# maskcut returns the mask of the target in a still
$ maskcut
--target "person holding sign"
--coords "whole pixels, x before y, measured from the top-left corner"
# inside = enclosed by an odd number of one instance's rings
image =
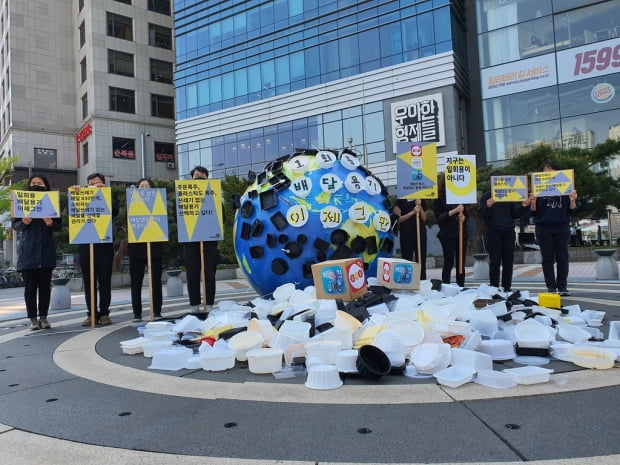
[[[218,253],[218,241],[203,241],[203,256],[202,258],[203,270],[201,270],[201,242],[184,242],[184,250],[188,293],[190,306],[193,311],[199,311],[201,303],[201,274],[204,270],[206,313],[212,309],[215,300],[216,284],[215,277],[219,254]],[[191,179],[208,179],[209,173],[207,169],[201,166],[196,166],[190,172]]]
[[[450,284],[451,273],[456,259],[456,282],[460,287],[464,287],[465,277],[464,266],[458,260],[459,250],[461,254],[465,249],[467,242],[466,228],[463,226],[467,220],[467,216],[465,208],[463,204],[446,204],[446,195],[445,178],[441,173],[438,177],[438,191],[439,197],[434,201],[433,210],[438,223],[439,229],[437,236],[440,241],[442,247],[444,262],[442,270],[442,283]]]
[[[567,283],[569,268],[569,259],[568,246],[570,238],[570,218],[576,213],[577,190],[572,190],[569,195],[546,196],[532,197],[530,205],[531,215],[534,220],[536,238],[539,245],[542,258],[542,266],[545,282],[549,292],[558,293],[565,296],[569,295]],[[558,171],[560,167],[554,162],[543,162],[538,172]],[[554,263],[557,263],[557,275],[554,269]]]
[[[40,218],[23,217],[11,220],[13,229],[21,233],[21,238],[18,244],[18,260],[16,269],[22,273],[24,284],[24,296],[28,318],[30,319],[30,330],[48,329],[52,327],[47,319],[51,293],[51,284],[52,272],[56,265],[56,247],[52,232],[61,231],[61,219],[48,217]],[[46,176],[34,174],[28,180],[28,191],[50,191],[50,185]],[[38,306],[37,303],[37,291],[38,293]]]
[[[415,260],[420,266],[420,280],[426,280],[426,255],[427,247],[426,224],[427,216],[424,203],[419,199],[414,200],[398,199],[392,211],[398,218],[399,233],[402,259],[413,261],[415,251]]]
[[[510,292],[512,283],[515,242],[516,238],[515,227],[515,220],[521,217],[527,210],[530,205],[530,198],[526,197],[522,202],[504,202],[495,200],[489,190],[482,195],[477,212],[484,224],[483,240],[489,257],[489,280],[491,286],[500,287],[500,266],[501,268],[501,284],[504,292]],[[489,175],[493,178],[504,175],[501,171],[494,171]]]
[[[114,252],[113,242],[106,242],[92,244],[93,248],[94,279],[94,295],[95,317],[96,322],[103,326],[112,324],[109,314],[109,308],[111,301],[111,286]],[[87,308],[87,317],[82,323],[83,327],[91,326],[91,319],[90,315],[91,303],[90,252],[90,244],[79,244],[78,249],[80,266],[82,271],[83,283]],[[87,187],[105,187],[105,176],[100,173],[91,173],[87,178]],[[118,203],[112,202],[112,219],[118,215]],[[97,288],[99,292],[99,309],[97,312]],[[80,186],[71,186],[75,189],[79,190]]]
[[[143,280],[147,263],[147,243],[144,242],[140,243],[128,243],[129,267],[129,271],[131,286],[131,293],[132,307],[134,316],[133,321],[136,322],[142,321],[142,299],[141,297]],[[156,320],[161,318],[162,299],[162,285],[161,281],[162,269],[162,242],[150,242],[151,256],[151,280],[153,316]],[[142,178],[136,184],[137,188],[154,188],[152,180],[148,178]]]

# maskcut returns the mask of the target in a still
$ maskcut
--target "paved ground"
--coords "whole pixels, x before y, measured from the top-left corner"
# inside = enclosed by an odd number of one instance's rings
[[[149,359],[121,355],[118,342],[138,335],[132,324],[128,289],[113,290],[112,326],[93,330],[79,327],[86,313],[82,294],[74,293],[72,310],[51,314],[52,331],[28,332],[23,305],[23,290],[0,290],[0,464],[130,463],[161,464],[386,463],[469,463],[620,464],[620,428],[617,419],[620,378],[619,368],[601,371],[581,370],[565,362],[551,362],[556,372],[551,383],[498,391],[473,384],[454,389],[439,386],[432,380],[390,376],[373,383],[353,377],[345,378],[343,388],[331,391],[312,391],[303,386],[304,379],[276,380],[270,375],[251,375],[241,363],[233,370],[214,374],[195,369],[167,372],[148,370]],[[620,283],[595,281],[595,264],[571,264],[570,295],[566,302],[607,311],[607,318],[620,320]],[[254,294],[244,280],[218,281],[217,300],[250,300]],[[539,265],[519,265],[515,271],[515,288],[543,291]],[[172,316],[187,313],[187,297],[165,298],[164,315]],[[440,270],[432,269],[428,277],[439,277]],[[471,268],[466,282],[474,284]]]

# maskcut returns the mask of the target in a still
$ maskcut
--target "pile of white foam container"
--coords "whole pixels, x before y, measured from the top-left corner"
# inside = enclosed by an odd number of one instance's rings
[[[506,304],[507,295],[496,288],[485,285],[463,290],[454,285],[443,285],[440,291],[432,289],[430,281],[422,281],[417,292],[392,292],[395,299],[366,309],[368,315],[362,322],[339,307],[335,300],[317,299],[314,287],[310,286],[302,290],[289,283],[276,288],[271,299],[256,298],[245,306],[233,301],[221,301],[204,321],[190,314],[174,322],[150,322],[138,328],[140,337],[120,343],[124,354],[152,357],[150,368],[156,370],[203,369],[209,371],[229,370],[239,363],[247,364],[250,373],[259,375],[272,374],[277,378],[308,376],[305,385],[311,389],[334,389],[342,386],[337,374],[355,374],[358,348],[373,344],[386,354],[395,372],[414,378],[434,377],[440,385],[455,388],[471,382],[498,389],[550,381],[553,370],[541,367],[554,359],[570,362],[584,368],[610,369],[620,360],[620,321],[611,321],[606,337],[600,330],[606,313],[573,305],[561,309],[537,306],[537,295],[522,290],[518,301]],[[197,351],[178,345],[179,339],[203,341]],[[515,361],[518,367],[496,370],[493,361]],[[236,329],[236,334],[224,341],[219,334]],[[312,328],[321,328],[311,336]]]

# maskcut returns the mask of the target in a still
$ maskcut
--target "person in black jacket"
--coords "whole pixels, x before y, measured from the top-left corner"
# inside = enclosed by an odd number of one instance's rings
[[[515,227],[515,220],[520,217],[527,211],[530,204],[529,197],[522,202],[496,202],[491,196],[491,191],[482,194],[477,212],[484,224],[484,233],[483,238],[486,250],[489,255],[489,280],[491,286],[500,287],[500,265],[502,270],[501,275],[501,284],[504,292],[510,292],[512,283],[515,242],[516,238]],[[502,176],[502,171],[493,171],[489,176]]]
[[[543,273],[548,292],[557,293],[561,295],[569,295],[567,283],[569,268],[569,259],[568,246],[570,238],[570,219],[576,212],[577,191],[573,190],[569,195],[542,197],[537,198],[533,197],[530,204],[531,215],[534,219],[536,238],[539,245],[542,258],[542,265]],[[544,162],[539,169],[539,172],[554,171],[560,169],[555,162]],[[557,276],[554,270],[554,262],[557,262]]]
[[[132,307],[134,316],[133,321],[138,322],[142,320],[142,300],[141,296],[143,280],[147,263],[147,243],[128,243],[129,267],[129,271],[131,286],[131,293]],[[162,285],[161,281],[162,269],[162,242],[150,242],[151,254],[151,274],[153,315],[155,319],[161,319],[162,297]],[[136,185],[139,188],[153,188],[153,182],[148,178],[141,178]]]
[[[426,262],[427,240],[426,222],[427,218],[424,202],[420,199],[414,200],[402,199],[398,199],[393,208],[393,212],[398,218],[398,223],[401,251],[402,258],[406,260],[412,261],[415,253],[415,261],[420,265],[420,280],[426,280]],[[420,232],[420,238],[418,239],[417,228],[417,216],[419,216]],[[420,256],[418,256],[418,240],[420,241]]]
[[[463,224],[461,240],[461,248],[463,257],[463,266],[465,261],[467,238],[467,230],[464,225],[467,220],[465,208],[463,204],[446,204],[446,195],[445,180],[442,172],[438,177],[438,189],[439,197],[434,202],[434,212],[439,228],[438,237],[442,247],[444,261],[442,271],[442,282],[448,284],[450,283],[451,272],[456,260],[456,282],[460,287],[464,287],[465,279],[464,267],[459,269],[458,257],[459,251],[459,222]]]
[[[52,327],[47,319],[51,293],[51,280],[53,270],[56,266],[56,247],[52,233],[61,230],[61,218],[33,218],[26,217],[18,219],[12,219],[12,228],[22,234],[18,243],[18,255],[17,270],[21,272],[24,280],[24,297],[31,330],[48,329]],[[44,175],[31,175],[28,181],[28,191],[50,191],[49,181]],[[37,290],[38,292],[38,306],[37,303]],[[37,308],[39,318],[37,321]]]
[[[93,245],[95,284],[95,300],[94,304],[97,308],[97,289],[99,292],[99,308],[95,315],[96,322],[102,326],[112,324],[109,314],[109,308],[111,301],[111,284],[113,265],[114,251],[113,242],[107,243],[98,243]],[[80,244],[78,248],[80,266],[82,273],[86,304],[87,304],[87,317],[82,323],[83,327],[91,326],[90,314],[91,304],[90,277],[90,259],[89,244]],[[87,176],[88,187],[105,187],[105,176],[100,173],[93,173]],[[118,216],[118,204],[112,201],[112,217]],[[73,186],[73,188],[78,188],[81,186]]]

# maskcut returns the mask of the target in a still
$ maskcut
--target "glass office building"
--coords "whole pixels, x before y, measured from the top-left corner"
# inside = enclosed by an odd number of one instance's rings
[[[295,148],[353,148],[388,186],[394,174],[395,142],[402,140],[435,141],[439,152],[467,153],[467,127],[468,83],[465,32],[465,2],[461,0],[389,1],[312,0],[232,1],[175,0],[176,69],[175,74],[178,157],[180,175],[186,175],[193,166],[200,164],[212,170],[215,177],[261,171],[267,161],[292,153]]]
[[[602,1],[565,0],[476,0],[479,51],[487,161],[501,162],[543,143],[559,148],[589,148],[610,138],[617,138],[620,121],[620,95],[615,92],[620,88],[620,0]]]

